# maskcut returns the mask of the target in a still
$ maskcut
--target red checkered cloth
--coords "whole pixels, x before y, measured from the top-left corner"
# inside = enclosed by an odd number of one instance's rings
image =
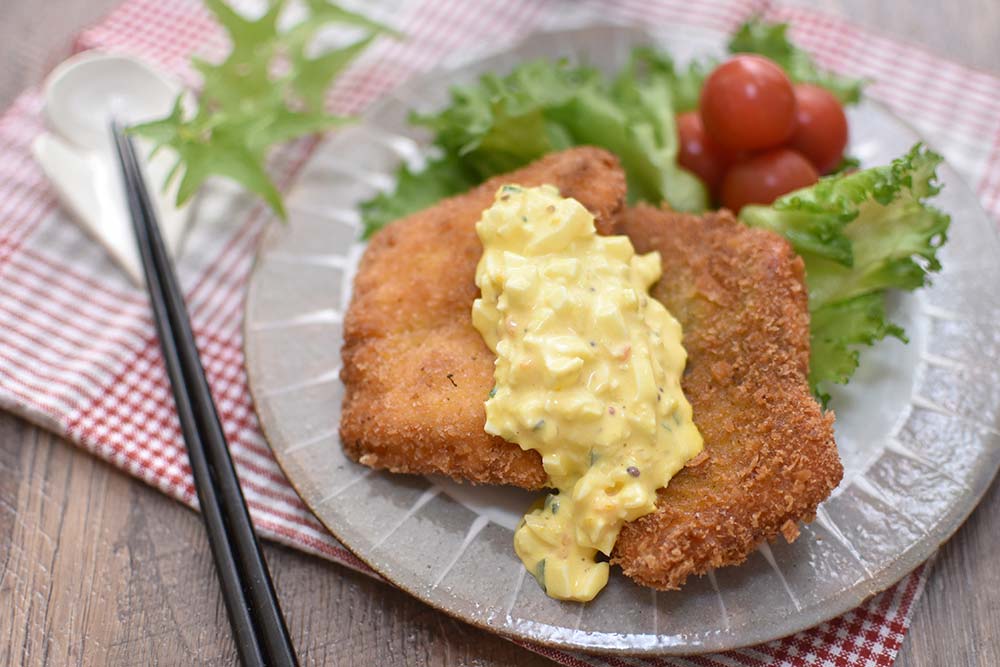
[[[144,294],[124,279],[100,250],[59,208],[28,147],[42,128],[40,90],[26,91],[0,119],[0,393],[0,405],[46,427],[186,504],[198,504]],[[755,1],[625,0],[612,4],[517,0],[390,0],[381,12],[408,36],[405,41],[380,41],[340,78],[331,97],[338,112],[355,113],[404,79],[461,49],[503,45],[538,27],[557,27],[568,11],[647,25],[683,24],[729,31],[753,13],[791,23],[794,40],[808,49],[825,68],[873,80],[867,93],[910,121],[972,183],[988,212],[1000,218],[1000,78],[938,59],[916,47],[901,44],[813,11]],[[369,573],[365,566],[325,531],[303,505],[276,464],[257,426],[244,375],[241,333],[244,295],[257,237],[270,218],[260,205],[245,197],[221,215],[206,201],[178,268],[188,300],[198,343],[255,525],[264,536]],[[581,655],[529,645],[531,649],[566,665],[807,666],[891,666],[926,578],[923,566],[885,592],[843,616],[780,641],[714,656],[629,660]],[[212,58],[225,50],[225,39],[196,0],[130,0],[78,38],[77,50],[98,49],[135,55],[195,86],[198,82],[188,63],[193,52]],[[281,182],[289,183],[315,144],[303,141],[281,151],[274,163]]]

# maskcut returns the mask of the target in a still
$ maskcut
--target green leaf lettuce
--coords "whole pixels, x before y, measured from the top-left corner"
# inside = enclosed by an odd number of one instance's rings
[[[887,289],[914,290],[926,284],[930,273],[940,269],[937,252],[946,239],[950,218],[926,202],[940,190],[936,182],[936,169],[943,158],[918,144],[892,164],[821,179],[816,185],[785,195],[769,206],[745,206],[739,216],[748,225],[774,230],[787,238],[805,262],[811,321],[812,354],[809,380],[816,394],[825,399],[824,386],[826,382],[846,383],[858,365],[858,346],[869,345],[889,335],[906,340],[903,330],[887,321],[883,300]]]
[[[666,201],[677,210],[701,211],[708,206],[708,193],[700,180],[676,164],[678,147],[674,117],[675,100],[691,105],[702,75],[697,66],[678,74],[669,58],[649,49],[638,49],[628,67],[610,82],[596,69],[543,60],[521,64],[504,77],[486,73],[475,84],[453,88],[449,105],[438,113],[411,116],[411,123],[428,128],[444,156],[420,174],[401,167],[396,191],[380,195],[361,207],[367,236],[392,220],[389,213],[400,217],[434,203],[440,197],[458,193],[494,175],[512,171],[548,153],[576,145],[596,145],[617,154],[626,172],[630,200]]]

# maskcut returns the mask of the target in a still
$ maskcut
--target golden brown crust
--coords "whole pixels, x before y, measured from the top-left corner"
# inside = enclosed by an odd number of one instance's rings
[[[779,533],[795,538],[797,521],[813,519],[817,506],[841,480],[842,469],[833,438],[833,414],[824,414],[811,395],[806,379],[809,359],[809,325],[803,263],[782,238],[770,232],[744,227],[727,210],[699,217],[641,206],[626,210],[619,220],[618,231],[630,235],[638,252],[660,251],[664,264],[664,276],[651,292],[681,321],[689,361],[682,383],[705,441],[705,457],[680,472],[660,494],[655,512],[625,526],[611,559],[637,582],[660,589],[678,588],[689,575],[742,562],[762,540],[773,540]]]
[[[616,158],[603,150],[585,147],[554,153],[518,171],[491,179],[477,188],[391,224],[374,236],[359,267],[352,300],[345,319],[342,377],[347,388],[340,428],[346,454],[369,466],[407,473],[439,473],[474,482],[511,484],[538,489],[547,481],[538,454],[484,433],[484,401],[493,384],[493,356],[471,324],[471,304],[479,293],[474,283],[475,269],[483,249],[473,227],[501,184],[516,183],[527,186],[554,184],[564,196],[576,198],[595,214],[600,231],[609,232],[625,198],[625,178]]]
[[[816,507],[838,483],[842,472],[832,433],[833,414],[823,414],[808,390],[808,317],[802,262],[779,235],[739,225],[727,211],[698,217],[641,206],[617,215],[619,232],[629,234],[640,253],[659,249],[664,261],[664,276],[653,292],[683,324],[689,361],[683,385],[706,443],[705,450],[663,489],[657,511],[625,527],[612,558],[629,576],[646,585],[666,589],[679,587],[689,575],[743,561],[761,541],[797,535],[796,521],[812,519]],[[373,467],[413,473],[440,473],[469,481],[541,488],[547,481],[538,454],[484,433],[484,400],[493,383],[493,357],[471,324],[470,310],[477,293],[473,276],[482,249],[472,227],[500,184],[513,181],[528,185],[552,183],[596,212],[602,232],[608,233],[621,206],[625,183],[615,159],[602,151],[585,148],[562,152],[389,226],[373,239],[356,278],[354,296],[345,322],[344,377],[347,391],[340,431],[349,456]]]

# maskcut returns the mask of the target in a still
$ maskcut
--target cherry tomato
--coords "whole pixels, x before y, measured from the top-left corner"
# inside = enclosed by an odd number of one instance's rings
[[[679,142],[678,163],[699,177],[712,192],[717,192],[727,167],[732,161],[730,154],[716,144],[707,136],[699,114],[695,111],[681,113],[676,119]]]
[[[757,55],[743,54],[733,57],[715,69],[709,76],[701,91],[699,109],[708,136],[723,147],[734,150],[752,150],[772,147],[782,144],[793,133],[795,122],[795,98],[792,83],[782,69],[771,60]]]
[[[792,148],[798,151],[811,161],[820,173],[827,173],[837,166],[841,160],[848,140],[848,124],[843,108],[835,96],[826,89],[810,84],[797,84],[794,89],[797,106],[796,118],[797,126],[788,144]]]
[[[737,213],[746,204],[769,204],[782,195],[797,189],[811,185],[817,181],[819,176],[815,168],[805,157],[793,150],[785,148],[777,148],[754,156],[729,168],[724,178],[722,188],[722,201],[724,206]]]

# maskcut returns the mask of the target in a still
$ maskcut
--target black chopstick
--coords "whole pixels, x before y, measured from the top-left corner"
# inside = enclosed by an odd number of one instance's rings
[[[126,197],[143,266],[155,322],[187,449],[203,517],[240,659],[245,666],[295,666],[297,662],[269,572],[254,531],[226,443],[225,437],[198,353],[185,304],[170,258],[166,251],[133,144],[117,123],[112,123],[112,133],[124,180]]]

